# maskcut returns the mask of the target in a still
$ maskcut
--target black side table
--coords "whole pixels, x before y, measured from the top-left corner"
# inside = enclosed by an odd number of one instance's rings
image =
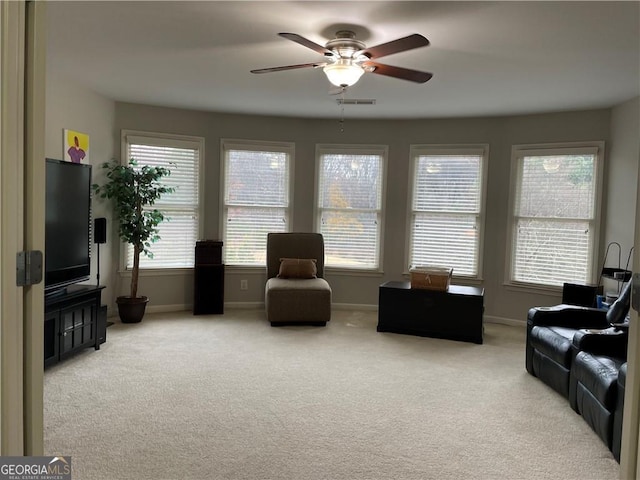
[[[389,281],[379,286],[379,310],[377,331],[398,333],[471,342],[483,344],[483,302],[484,288],[450,285],[448,291],[440,291],[420,289],[412,289],[409,282]]]

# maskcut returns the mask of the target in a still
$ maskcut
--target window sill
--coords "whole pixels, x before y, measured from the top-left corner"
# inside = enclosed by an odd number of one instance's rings
[[[458,285],[467,285],[472,286],[481,285],[484,283],[484,279],[481,277],[464,276],[460,276],[452,275],[451,283]],[[408,282],[410,279],[410,272],[405,270],[402,274]]]
[[[373,269],[366,270],[366,269],[359,270],[335,267],[325,267],[325,274],[344,276],[352,276],[375,277],[382,277],[383,273],[381,270]]]
[[[381,270],[369,269],[371,270],[363,269],[362,270],[334,267],[325,266],[324,270],[325,274],[345,276],[357,276],[376,277],[380,277],[384,274]],[[225,265],[226,272],[233,274],[264,274],[266,271],[266,265],[257,266],[243,265]]]
[[[225,270],[227,273],[240,274],[264,274],[266,271],[266,265],[225,265]]]
[[[194,268],[186,268],[168,268],[146,269],[139,269],[139,277],[169,276],[181,276],[192,275]],[[132,272],[129,268],[125,270],[118,270],[118,274],[123,278],[127,278],[132,276]]]
[[[532,284],[512,282],[504,282],[503,286],[508,290],[516,292],[525,293],[553,296],[557,297],[557,296],[562,294],[562,287],[556,286],[545,286],[536,284]]]

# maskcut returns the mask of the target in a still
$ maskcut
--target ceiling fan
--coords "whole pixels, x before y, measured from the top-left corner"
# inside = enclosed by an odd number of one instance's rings
[[[355,38],[355,33],[349,30],[341,30],[336,33],[336,37],[328,42],[324,47],[295,33],[279,33],[278,35],[311,49],[325,56],[327,61],[250,70],[251,73],[260,74],[302,68],[322,68],[330,82],[337,87],[345,88],[354,85],[365,72],[378,74],[419,83],[424,83],[433,77],[431,73],[378,63],[371,60],[385,56],[429,45],[429,41],[421,35],[414,34],[392,41],[375,46],[367,48],[365,44]]]

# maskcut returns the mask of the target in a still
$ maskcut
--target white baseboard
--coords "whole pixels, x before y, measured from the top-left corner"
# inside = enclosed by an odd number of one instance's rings
[[[175,305],[168,305],[148,306],[146,311],[150,313],[158,313],[182,311],[189,311],[193,310],[193,305],[181,304],[177,304]],[[264,302],[224,302],[224,308],[235,309],[264,309]]]
[[[149,313],[159,313],[183,311],[191,311],[194,306],[185,304],[177,304],[173,305],[168,305],[148,306],[146,310]],[[518,327],[526,328],[526,321],[488,315],[484,315],[484,322],[489,323],[501,324]],[[378,311],[378,305],[363,304],[333,303],[332,308],[340,310]],[[225,309],[265,309],[264,302],[227,302],[223,305]],[[117,309],[114,313],[117,315]]]
[[[519,327],[526,327],[526,321],[517,320],[508,318],[486,315],[484,315],[484,322],[489,323],[493,323]],[[343,310],[353,310],[374,311],[378,311],[378,305],[360,304],[334,303],[332,306],[332,308]]]
[[[182,304],[176,304],[172,305],[159,305],[155,306],[151,305],[147,307],[145,311],[148,313],[163,313],[170,312],[187,311],[191,311],[193,307],[192,305]]]
[[[483,320],[487,323],[503,324],[505,325],[519,327],[526,327],[526,321],[517,320],[508,318],[500,317],[485,315]]]
[[[334,303],[331,308],[342,310],[351,310],[374,311],[378,311],[378,305],[360,304]],[[265,307],[264,302],[225,302],[225,308],[236,309],[264,309]]]
[[[235,309],[264,309],[265,307],[264,302],[225,302],[224,308]]]
[[[174,305],[167,305],[147,306],[144,312],[149,314],[158,313],[176,312],[187,311],[192,311],[192,305],[178,304]],[[108,308],[108,312],[107,319],[119,318],[119,315],[117,305],[112,308]]]
[[[350,310],[371,311],[378,311],[378,305],[359,304],[336,303],[332,304],[332,308],[342,310]]]

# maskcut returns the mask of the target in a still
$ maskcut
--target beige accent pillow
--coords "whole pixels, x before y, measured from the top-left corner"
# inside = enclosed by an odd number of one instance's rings
[[[280,268],[277,277],[282,278],[309,279],[317,278],[316,275],[317,274],[316,259],[280,258]]]

